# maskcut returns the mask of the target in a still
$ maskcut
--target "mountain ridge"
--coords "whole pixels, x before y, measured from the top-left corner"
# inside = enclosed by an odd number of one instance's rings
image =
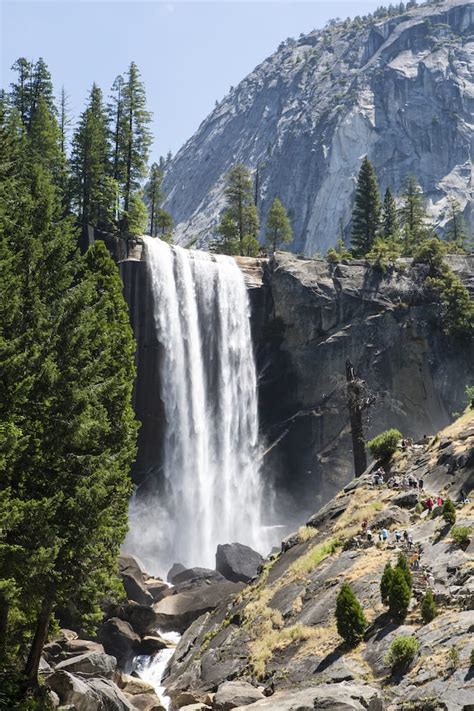
[[[396,17],[388,17],[361,28],[344,22],[286,41],[233,89],[216,107],[172,160],[165,178],[166,208],[174,215],[178,244],[204,246],[211,241],[223,204],[224,174],[238,161],[259,172],[258,206],[264,220],[273,197],[280,196],[289,211],[294,227],[293,251],[311,255],[335,243],[341,229],[348,237],[352,197],[361,157],[367,153],[375,166],[383,190],[388,184],[399,190],[407,174],[416,173],[426,193],[428,212],[441,229],[447,224],[448,193],[458,199],[469,224],[473,219],[472,178],[474,73],[473,52],[474,6],[464,0],[449,0],[438,5],[422,6]]]

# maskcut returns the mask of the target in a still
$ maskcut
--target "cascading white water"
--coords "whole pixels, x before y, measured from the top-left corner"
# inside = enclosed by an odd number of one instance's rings
[[[259,470],[260,452],[259,447],[256,372],[251,338],[249,304],[243,275],[233,258],[169,246],[158,239],[144,238],[147,266],[151,280],[156,335],[162,349],[160,372],[161,392],[155,395],[163,400],[166,421],[163,460],[164,488],[158,501],[132,501],[127,549],[139,555],[148,569],[163,574],[173,562],[214,567],[216,544],[238,541],[267,554],[269,545],[261,514],[263,488]]]

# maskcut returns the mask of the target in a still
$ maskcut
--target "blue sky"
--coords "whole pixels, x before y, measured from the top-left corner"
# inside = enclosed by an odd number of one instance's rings
[[[137,63],[146,86],[149,108],[154,114],[154,159],[170,150],[174,153],[193,133],[219,100],[261,61],[271,54],[282,40],[324,25],[329,18],[366,14],[381,4],[383,0],[279,0],[252,0],[203,2],[199,0],[152,1],[110,0],[57,0],[51,3],[40,0],[0,0],[0,85],[6,87],[12,79],[11,64],[21,55],[33,60],[42,55],[51,70],[56,90],[64,85],[70,97],[72,113],[77,116],[82,109],[92,82],[96,81],[107,94],[116,75],[124,72],[132,59]]]

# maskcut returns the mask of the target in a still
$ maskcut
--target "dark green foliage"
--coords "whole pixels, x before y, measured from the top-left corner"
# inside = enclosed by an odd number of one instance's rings
[[[429,623],[436,617],[437,613],[437,607],[433,595],[432,591],[429,589],[424,596],[422,600],[420,608],[422,619],[424,623]]]
[[[411,175],[406,179],[404,189],[401,196],[402,202],[400,210],[400,218],[404,248],[404,256],[411,256],[413,252],[427,235],[426,222],[426,214],[423,202],[422,192],[415,176]]]
[[[381,208],[379,190],[373,165],[366,155],[359,172],[352,216],[352,228],[351,245],[354,256],[363,257],[370,251],[374,244],[380,225]]]
[[[335,263],[339,262],[343,260],[348,260],[352,259],[352,253],[347,248],[343,240],[339,238],[336,243],[336,246],[331,248],[327,251],[326,258],[329,263]]]
[[[466,394],[467,403],[467,407],[470,409],[474,409],[474,386],[466,386],[465,392]]]
[[[395,452],[399,443],[402,438],[402,434],[396,429],[393,428],[382,433],[369,441],[367,445],[374,459],[382,461],[389,460]]]
[[[400,552],[397,559],[396,569],[398,569],[402,571],[408,586],[412,589],[412,576],[406,556],[404,553]]]
[[[384,660],[387,665],[391,666],[393,673],[402,673],[406,671],[414,660],[419,649],[420,645],[417,639],[412,636],[398,636],[392,642],[389,651]]]
[[[214,250],[231,255],[254,256],[258,253],[259,247],[257,236],[259,225],[259,221],[253,195],[253,186],[248,168],[243,165],[237,165],[229,171],[226,177],[226,183],[225,194],[227,202],[227,206],[222,213],[221,220],[218,230],[220,238],[213,243]]]
[[[388,187],[384,196],[382,216],[382,227],[384,240],[393,243],[398,241],[399,237],[399,227],[396,203],[391,188]]]
[[[446,240],[462,250],[465,247],[467,239],[467,233],[466,224],[458,201],[452,197],[448,197],[449,207],[449,215],[450,219],[446,233]]]
[[[474,667],[474,646],[473,649],[471,651],[469,659],[471,668]]]
[[[163,173],[165,162],[161,157],[159,166],[156,162],[151,166],[150,177],[145,189],[149,213],[150,233],[153,237],[159,236],[164,241],[171,242],[172,236],[173,221],[171,215],[161,207],[163,199],[162,187]]]
[[[450,498],[448,497],[444,503],[442,509],[442,515],[444,520],[448,525],[453,526],[456,521],[456,510],[454,504]]]
[[[148,219],[148,210],[142,199],[140,192],[136,191],[130,195],[129,206],[128,212],[124,212],[123,220],[126,225],[126,233],[131,236],[138,236],[144,234],[146,230]]]
[[[266,242],[268,247],[271,252],[275,252],[277,248],[283,244],[291,243],[292,237],[292,228],[285,208],[279,198],[275,198],[271,206],[267,217],[266,238]]]
[[[389,611],[392,618],[398,622],[402,622],[405,618],[407,614],[411,597],[411,590],[406,578],[403,570],[397,565],[394,570],[393,577],[390,587],[389,596]]]
[[[393,569],[389,561],[385,566],[382,576],[380,584],[380,591],[382,603],[387,606],[389,602],[389,597],[391,585],[393,580]]]
[[[78,126],[74,133],[72,145],[71,167],[73,176],[72,187],[73,204],[77,210],[81,222],[85,225],[89,224],[104,230],[112,229],[118,200],[118,184],[110,175],[108,131],[108,117],[103,103],[101,90],[94,83],[90,93],[88,106],[80,117]]]
[[[362,639],[367,628],[367,622],[361,606],[354,594],[351,587],[347,583],[343,583],[336,600],[336,609],[335,613],[336,617],[338,633],[350,647],[356,646]]]

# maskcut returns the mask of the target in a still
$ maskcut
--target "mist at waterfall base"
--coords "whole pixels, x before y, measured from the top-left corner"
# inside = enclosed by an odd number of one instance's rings
[[[220,543],[243,542],[266,556],[280,536],[273,526],[263,526],[263,520],[272,521],[272,490],[262,480],[260,469],[262,450],[259,440],[258,406],[256,372],[250,328],[250,309],[243,275],[233,258],[170,246],[156,238],[143,238],[152,294],[157,341],[160,345],[160,391],[155,395],[162,400],[166,418],[161,473],[145,495],[135,494],[130,505],[129,533],[124,548],[139,557],[149,572],[164,575],[175,561],[184,565],[214,568],[216,547]]]

